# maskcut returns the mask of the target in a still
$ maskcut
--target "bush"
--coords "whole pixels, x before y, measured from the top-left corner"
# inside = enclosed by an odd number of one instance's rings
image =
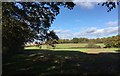
[[[87,48],[101,48],[101,46],[94,44],[96,43],[91,42],[90,41],[86,47]]]
[[[120,48],[120,36],[119,35],[117,36],[110,37],[104,42],[105,46],[104,48]]]
[[[85,47],[90,48],[102,48],[100,46],[96,45],[88,45]]]

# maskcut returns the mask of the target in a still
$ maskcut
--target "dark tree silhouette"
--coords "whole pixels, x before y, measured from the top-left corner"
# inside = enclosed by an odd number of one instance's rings
[[[107,12],[109,12],[113,9],[117,7],[119,5],[120,1],[115,2],[110,0],[105,1],[107,2],[99,3],[98,5],[104,6],[108,8]]]
[[[22,46],[24,42],[31,41],[33,41],[35,39],[43,41],[44,40],[49,36],[47,36],[48,34],[49,28],[55,19],[55,18],[60,12],[60,7],[62,6],[71,10],[76,5],[72,2],[3,2],[2,5],[2,16],[3,28],[2,32],[3,32],[2,36],[3,42],[3,50],[21,50],[21,46]]]
[[[55,45],[53,45],[57,43],[59,38],[55,33],[53,30],[51,31],[47,34],[46,43],[48,45],[53,46],[51,47],[55,48]]]

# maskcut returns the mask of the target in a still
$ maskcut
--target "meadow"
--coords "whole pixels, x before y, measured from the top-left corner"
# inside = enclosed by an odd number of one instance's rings
[[[50,50],[59,51],[59,50],[62,51],[60,50],[67,51],[78,51],[88,53],[95,53],[108,52],[117,52],[115,51],[119,49],[117,48],[103,48],[105,45],[101,43],[100,45],[100,43],[95,45],[98,45],[102,48],[87,48],[85,47],[89,44],[85,43],[71,43],[67,44],[68,43],[64,44],[56,44],[56,46],[54,50],[51,46],[43,45],[41,45],[41,48],[35,46],[27,47],[24,48],[29,50],[32,49],[39,49],[37,50],[42,49]]]

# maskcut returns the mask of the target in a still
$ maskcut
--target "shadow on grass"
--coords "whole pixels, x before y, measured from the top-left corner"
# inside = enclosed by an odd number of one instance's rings
[[[120,53],[120,48],[117,49],[119,50],[114,50],[119,53]]]
[[[40,50],[24,50],[26,51],[22,54],[18,54],[11,56],[3,56],[3,71],[2,76],[23,76],[21,75],[30,76],[56,76],[54,75],[63,76],[83,76],[103,76],[101,75],[110,76],[120,76],[119,68],[120,58],[120,53],[107,53],[93,54],[89,54],[76,51],[64,51]]]

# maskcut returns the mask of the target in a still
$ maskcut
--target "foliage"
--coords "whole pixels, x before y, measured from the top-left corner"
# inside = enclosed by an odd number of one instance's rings
[[[55,18],[60,12],[60,7],[63,6],[71,10],[75,5],[74,3],[70,2],[3,2],[2,5],[2,16],[3,28],[2,33],[3,31],[3,38],[2,36],[3,42],[3,48],[6,48],[8,50],[19,50],[23,44],[24,43],[28,41],[34,41],[35,39],[38,40],[44,41],[48,36],[47,37],[49,29],[49,28],[55,19]]]
[[[59,38],[58,43],[86,43],[90,40],[87,38],[74,38],[72,39],[60,39]]]
[[[9,49],[13,51],[18,50],[23,50],[21,49],[22,45],[20,45],[24,43],[23,42],[27,40],[29,37],[33,37],[34,35],[32,34],[35,34],[31,31],[30,30],[26,24],[24,23],[22,23],[16,20],[8,18],[7,19],[7,15],[6,17],[4,16],[3,15],[2,24],[2,38],[3,50],[9,50]]]
[[[58,42],[59,37],[58,39],[58,37],[53,30],[51,31],[47,34],[46,42],[44,42],[48,45],[53,46],[51,47],[55,48],[55,44],[59,43]]]
[[[113,9],[117,7],[117,4],[118,6],[120,1],[115,1],[117,2],[110,0],[105,1],[107,2],[99,3],[98,5],[104,6],[108,8],[107,12],[109,12]]]
[[[104,38],[91,39],[85,38],[75,38],[71,39],[60,39],[59,38],[58,43],[88,43],[90,41],[96,43],[103,43],[105,41]]]
[[[95,44],[95,43],[90,41],[89,43],[88,41],[88,45],[85,47],[90,48],[102,48],[100,46]]]
[[[72,41],[68,39],[60,39],[59,38],[58,43],[72,43]]]
[[[78,43],[79,41],[79,39],[77,38],[73,38],[72,41],[74,43]]]
[[[106,39],[105,46],[105,47],[109,47],[109,48],[113,47],[120,48],[120,35],[115,36],[111,37],[110,37]]]
[[[96,45],[93,44],[98,43],[104,43],[106,48],[109,47],[113,48],[111,47],[119,48],[120,46],[120,36],[118,35],[116,36],[108,37],[104,38],[106,37],[102,38],[91,39],[85,38],[74,38],[69,40],[67,39],[60,39],[59,38],[58,43],[88,43],[88,46],[85,47],[100,47]]]
[[[49,41],[50,40],[54,40],[52,39],[58,40],[59,38],[55,33],[53,30],[48,33],[47,34],[46,40]]]

